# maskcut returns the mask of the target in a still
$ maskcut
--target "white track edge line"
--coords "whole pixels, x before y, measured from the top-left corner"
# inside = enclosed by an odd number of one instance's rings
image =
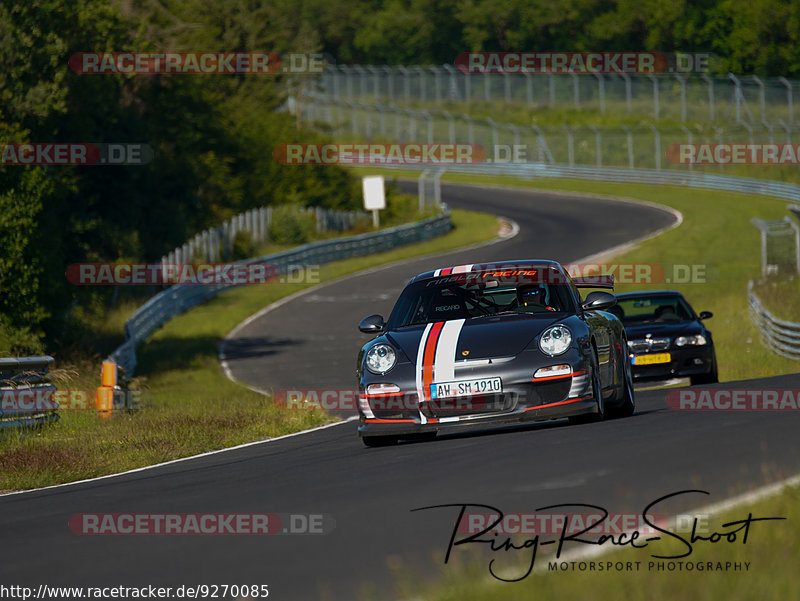
[[[354,416],[344,420],[301,431],[261,440],[245,443],[231,447],[210,451],[190,456],[175,459],[155,464],[106,475],[32,489],[0,493],[0,497],[18,495],[65,487],[117,477],[196,459],[210,456],[253,446],[270,443],[284,439],[341,425],[358,418]]]

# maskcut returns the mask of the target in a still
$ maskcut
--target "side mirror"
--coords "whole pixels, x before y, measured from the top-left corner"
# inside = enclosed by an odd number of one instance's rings
[[[699,320],[704,320],[713,317],[713,313],[709,311],[702,311],[699,315]]]
[[[377,314],[371,315],[362,319],[358,326],[359,330],[363,333],[376,334],[383,332],[386,325],[383,316]]]
[[[605,310],[615,305],[617,301],[615,296],[607,292],[601,291],[594,291],[589,293],[581,306],[583,310]]]

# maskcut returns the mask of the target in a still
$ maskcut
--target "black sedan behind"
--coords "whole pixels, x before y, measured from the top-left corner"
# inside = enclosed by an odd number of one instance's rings
[[[693,385],[718,382],[717,364],[711,332],[701,323],[712,316],[712,312],[704,311],[698,315],[680,292],[669,290],[616,294],[618,304],[608,310],[617,315],[624,325],[628,340],[628,349],[635,380],[661,380],[679,377],[688,377]]]

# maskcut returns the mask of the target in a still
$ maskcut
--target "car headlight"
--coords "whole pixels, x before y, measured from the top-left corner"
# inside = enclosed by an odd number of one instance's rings
[[[382,374],[392,369],[396,362],[396,354],[393,348],[387,344],[376,344],[370,348],[366,355],[365,364],[368,370],[376,374]]]
[[[706,345],[707,341],[705,337],[701,334],[686,336],[681,336],[675,339],[674,343],[676,347],[691,346],[697,346]]]
[[[551,356],[559,355],[565,352],[570,346],[572,342],[572,336],[570,330],[565,326],[561,325],[557,325],[549,328],[541,335],[539,343],[540,349],[545,353]]]

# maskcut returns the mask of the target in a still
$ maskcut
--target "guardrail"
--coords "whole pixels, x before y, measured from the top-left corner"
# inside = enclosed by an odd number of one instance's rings
[[[613,182],[673,185],[771,196],[782,199],[796,201],[800,200],[800,185],[777,181],[682,171],[671,171],[652,169],[634,169],[602,167],[553,165],[545,163],[517,163],[471,164],[442,164],[437,167],[447,172],[473,174],[506,175],[524,178],[545,178],[584,179]],[[419,165],[378,165],[382,168],[420,170]]]
[[[245,264],[268,264],[274,273],[286,275],[293,267],[311,264],[323,264],[347,258],[385,251],[406,244],[427,240],[447,232],[453,227],[448,213],[421,221],[375,232],[305,244],[294,249],[254,259],[238,262]],[[124,371],[126,377],[133,375],[136,367],[136,346],[145,340],[156,330],[172,318],[224,291],[242,285],[235,284],[192,285],[179,283],[155,295],[137,310],[125,324],[125,342],[108,357]]]
[[[760,331],[763,343],[773,352],[792,359],[800,359],[800,324],[779,319],[764,307],[760,300],[753,291],[753,283],[751,280],[748,284],[748,302],[751,319]]]
[[[253,242],[265,242],[269,240],[271,228],[273,224],[273,207],[258,207],[234,216],[216,227],[210,228],[193,236],[182,245],[161,258],[161,264],[183,264],[198,259],[212,263],[230,259],[237,234],[243,232],[248,234]],[[317,233],[325,233],[329,231],[345,231],[362,224],[371,223],[371,216],[363,211],[343,211],[318,207],[299,207],[298,212],[302,215],[314,216]]]
[[[0,358],[0,429],[31,426],[58,420],[59,416],[49,403],[38,403],[40,399],[49,398],[57,388],[47,381],[49,370],[54,360],[50,355],[18,358]]]

